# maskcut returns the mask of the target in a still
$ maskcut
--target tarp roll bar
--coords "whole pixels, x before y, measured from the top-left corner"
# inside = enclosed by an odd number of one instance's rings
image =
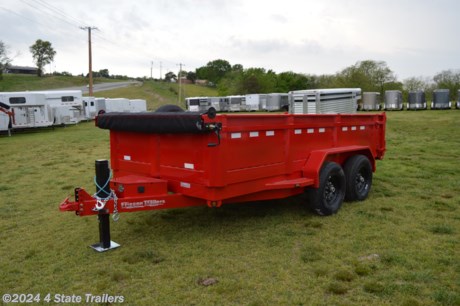
[[[175,134],[180,133],[206,133],[211,132],[205,127],[201,113],[191,112],[153,112],[151,113],[105,113],[96,117],[96,126],[102,129],[106,129],[118,131],[122,131],[148,133],[157,133],[164,134],[171,133]]]

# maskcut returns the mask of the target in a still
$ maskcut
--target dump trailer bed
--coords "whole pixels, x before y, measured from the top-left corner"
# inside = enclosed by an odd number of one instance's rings
[[[75,211],[79,216],[101,214],[101,209],[104,214],[205,205],[218,208],[221,204],[290,197],[310,190],[315,212],[326,215],[337,212],[345,195],[345,187],[342,178],[344,171],[351,189],[362,187],[366,197],[369,191],[372,173],[375,169],[377,159],[381,159],[385,151],[385,114],[353,114],[313,115],[275,114],[205,114],[185,112],[172,113],[107,113],[97,117],[96,124],[99,128],[110,130],[110,161],[112,177],[104,186],[104,180],[100,181],[97,191],[99,195],[104,188],[106,196],[93,197],[80,187],[75,190],[75,201],[65,200],[59,207],[64,211]],[[362,175],[354,170],[356,162],[364,167]],[[333,180],[338,170],[339,181]],[[344,192],[337,195],[339,188]],[[365,182],[358,186],[358,180]]]

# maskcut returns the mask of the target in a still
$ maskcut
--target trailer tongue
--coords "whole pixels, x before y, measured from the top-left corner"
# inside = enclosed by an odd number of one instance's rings
[[[345,199],[352,201],[365,199],[369,193],[376,159],[382,159],[385,151],[385,126],[386,118],[384,114],[322,115],[261,114],[220,115],[179,112],[130,114],[122,113],[107,113],[97,117],[96,126],[110,130],[110,159],[112,179],[109,175],[108,162],[105,168],[97,170],[96,177],[97,194],[93,196],[81,188],[75,189],[75,201],[67,199],[60,204],[60,211],[73,211],[80,216],[99,215],[101,243],[95,249],[105,250],[112,248],[107,222],[110,213],[117,220],[120,213],[136,211],[198,206],[220,207],[222,204],[284,198],[308,191],[310,205],[317,214],[328,215],[336,213]],[[96,160],[97,169],[104,162]]]

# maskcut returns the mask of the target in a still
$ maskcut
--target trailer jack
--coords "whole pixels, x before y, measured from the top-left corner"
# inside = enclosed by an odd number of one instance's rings
[[[118,243],[111,241],[110,232],[110,218],[109,210],[104,207],[97,207],[98,209],[99,242],[89,246],[98,252],[104,252],[113,249],[117,248],[120,246]],[[107,201],[111,194],[109,183],[110,179],[110,172],[108,160],[96,160],[95,165],[96,175],[95,179],[96,189],[96,195],[97,199],[104,199]]]

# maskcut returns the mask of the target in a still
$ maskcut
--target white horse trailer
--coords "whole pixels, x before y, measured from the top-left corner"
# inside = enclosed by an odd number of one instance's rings
[[[234,95],[232,96],[227,96],[226,98],[228,99],[229,111],[232,112],[246,111],[247,109],[246,105],[245,96],[239,95]]]
[[[48,127],[53,125],[54,119],[53,113],[51,108],[46,101],[45,95],[31,92],[2,92],[0,95],[0,102],[10,107],[10,110],[13,114],[13,120],[10,124],[12,129],[34,128],[39,127]]]
[[[258,111],[264,109],[266,109],[267,95],[268,94],[247,94],[249,95],[245,95],[246,111]]]
[[[106,98],[98,101],[96,99],[95,104],[96,108],[96,112],[98,115],[101,111],[109,113],[110,112],[130,112],[130,103],[129,99],[121,98]]]
[[[200,97],[190,97],[185,99],[186,103],[186,107],[188,111],[195,112],[199,112],[200,110]]]
[[[361,88],[338,88],[336,89],[321,89],[305,90],[293,91],[289,92],[290,98],[289,112],[293,114],[315,114],[350,113],[355,113],[357,109],[357,101],[361,95]]]
[[[11,125],[13,114],[10,109],[12,108],[8,105],[4,103],[0,102],[0,132],[4,131],[8,131],[9,135],[10,133]]]
[[[228,111],[228,103],[225,103],[227,102],[221,100],[221,97],[210,97],[208,98],[211,106],[212,107],[218,112],[223,112]]]
[[[83,120],[87,120],[86,119],[85,109],[81,90],[67,90],[63,91],[34,91],[30,93],[43,94],[45,97],[46,102],[52,110],[54,119],[54,124],[59,125],[76,124]]]
[[[82,97],[85,114],[86,119],[90,120],[94,119],[97,114],[96,109],[96,98],[94,97]]]
[[[190,97],[186,99],[187,110],[194,112],[205,112],[211,107],[211,103],[210,98],[206,97]]]
[[[285,93],[271,93],[266,95],[266,104],[264,108],[262,109],[269,111],[280,111],[280,110],[284,111],[288,111],[289,109],[289,94]]]
[[[130,99],[129,102],[129,108],[131,113],[134,113],[143,112],[147,111],[147,107],[146,100],[140,99]]]

